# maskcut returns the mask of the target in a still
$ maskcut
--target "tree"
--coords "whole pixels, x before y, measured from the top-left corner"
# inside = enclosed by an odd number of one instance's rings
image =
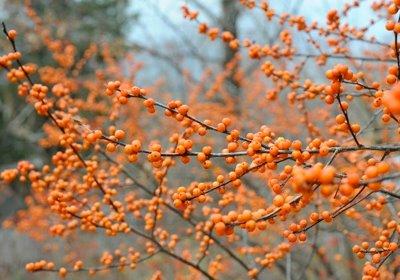
[[[64,67],[50,68],[45,64],[32,64],[17,47],[26,38],[4,26],[4,32],[13,50],[0,57],[0,64],[19,95],[44,118],[46,137],[41,143],[52,153],[44,165],[23,161],[0,174],[3,184],[26,182],[31,188],[26,208],[4,222],[6,228],[23,230],[29,227],[31,237],[43,243],[52,235],[66,241],[64,263],[38,259],[25,265],[28,272],[55,272],[61,277],[80,272],[94,274],[115,269],[134,268],[134,275],[172,278],[193,277],[209,279],[266,278],[392,279],[399,277],[398,252],[400,239],[398,170],[400,97],[400,55],[398,43],[400,24],[397,20],[400,2],[395,0],[388,4],[372,2],[369,8],[360,6],[358,1],[346,4],[340,9],[328,9],[323,23],[296,14],[280,13],[266,1],[240,1],[239,13],[261,13],[267,23],[273,22],[282,26],[278,42],[264,43],[248,38],[239,40],[233,26],[224,26],[223,30],[203,21],[201,13],[186,5],[182,7],[183,16],[210,42],[220,41],[234,52],[242,52],[258,66],[258,71],[243,71],[243,65],[237,65],[236,73],[241,95],[235,97],[222,90],[203,93],[206,82],[189,80],[188,91],[184,102],[163,91],[158,81],[143,86],[136,82],[137,62],[128,54],[118,61],[113,58],[107,45],[97,47],[106,62],[84,72],[70,70],[74,57],[73,44],[48,38],[46,42],[51,56]],[[369,26],[365,27],[352,26],[345,19],[358,11],[370,16]],[[105,237],[98,241],[117,239],[109,248],[85,247],[85,238],[93,240],[98,236]],[[229,62],[210,87],[219,89],[232,74]],[[393,42],[380,41],[368,32],[373,27],[389,33]],[[387,13],[386,26],[380,26],[378,18]],[[367,133],[372,126],[380,137],[370,137]],[[90,63],[92,55],[89,51],[82,64]],[[357,106],[364,106],[365,115],[358,114]],[[240,115],[234,109],[238,102],[242,103]],[[216,93],[223,102],[213,102]],[[125,65],[131,66],[132,72],[126,71]]]

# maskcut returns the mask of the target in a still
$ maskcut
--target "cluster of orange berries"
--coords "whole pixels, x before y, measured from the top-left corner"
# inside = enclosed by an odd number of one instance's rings
[[[387,9],[388,13],[391,15],[395,15],[399,11],[400,5],[400,1],[398,0],[391,0],[392,4],[389,5]],[[400,27],[396,27],[396,25],[393,21],[389,20],[388,20],[386,24],[386,26],[387,30],[391,31],[395,31],[396,33],[400,32]]]
[[[255,260],[263,266],[263,267],[272,268],[272,267],[277,261],[281,259],[289,252],[290,252],[291,245],[288,243],[281,243],[275,248],[274,248],[269,252],[265,254],[263,258],[258,258]]]
[[[30,96],[38,100],[44,100],[47,95],[48,91],[48,87],[40,84],[34,84],[30,90],[29,92]]]
[[[105,229],[105,233],[109,236],[115,236],[120,233],[129,233],[131,229],[128,224],[124,221],[124,216],[123,212],[124,208],[121,202],[117,201],[112,201],[118,210],[118,214],[106,216],[104,212],[102,212],[100,208],[101,204],[97,202],[92,205],[90,209],[79,211],[79,208],[72,206],[68,206],[67,202],[71,203],[73,196],[72,192],[63,193],[59,191],[53,191],[49,197],[48,201],[51,207],[52,211],[56,212],[67,218],[75,217],[76,216],[75,212],[79,212],[79,215],[81,224],[80,229],[87,232],[95,231],[97,227],[102,227]],[[67,225],[68,229],[73,229],[78,225],[72,222]],[[107,194],[109,198],[113,194],[109,192]]]
[[[140,258],[140,253],[129,246],[128,250],[128,254],[124,256],[121,250],[117,249],[112,253],[106,251],[101,255],[100,259],[100,263],[104,265],[103,267],[99,267],[87,268],[89,275],[94,275],[96,271],[103,270],[116,265],[121,270],[125,267],[129,266],[131,269],[135,269]],[[67,270],[64,266],[56,270],[54,262],[48,262],[44,260],[40,261],[26,264],[25,269],[30,272],[43,271],[58,271],[59,276],[62,278],[66,277],[69,272],[79,271],[85,269],[83,261],[79,260],[75,261],[71,270]],[[151,245],[147,244],[149,253],[155,253]],[[114,260],[117,259],[117,262]]]
[[[294,77],[292,73],[286,70],[279,70],[274,68],[276,68],[272,63],[271,61],[265,61],[261,66],[260,68],[263,73],[268,77],[270,77],[274,80],[280,80],[286,83],[287,84],[291,83],[294,81]],[[271,100],[274,100],[275,95],[272,96],[267,99]]]
[[[29,96],[33,98],[38,101],[34,103],[34,106],[39,115],[41,115],[46,116],[51,108],[53,107],[53,102],[50,101],[45,99],[48,93],[48,87],[40,84],[34,84],[29,91]]]
[[[136,268],[136,264],[138,260],[140,257],[140,253],[135,250],[131,247],[129,247],[128,252],[129,250],[128,256],[124,256],[121,251],[122,250],[116,249],[113,254],[109,252],[103,252],[103,253],[100,259],[100,262],[107,267],[111,265],[115,262],[115,258],[118,258],[118,265],[120,269],[121,269],[129,264],[129,265],[132,269]]]
[[[54,85],[51,90],[54,95],[58,97],[66,96],[70,94],[70,88],[69,88],[65,85],[61,83],[58,83]]]
[[[235,221],[238,217],[238,215],[235,211],[231,211],[228,215],[214,214],[212,215],[211,220],[214,225],[214,231],[220,236],[233,234],[233,227],[228,225],[227,227],[227,223],[228,224]]]
[[[13,61],[15,61],[21,58],[22,56],[23,55],[19,52],[11,52],[5,55],[0,56],[0,66],[9,68],[10,67],[12,66]],[[12,82],[17,82],[13,80]]]
[[[121,89],[121,82],[119,81],[111,81],[107,83],[105,92],[107,96],[112,96],[116,94],[115,100],[119,103],[119,104],[124,105],[128,103],[128,99],[130,92],[129,90],[125,89]]]
[[[310,220],[315,223],[321,220],[326,221],[324,222],[329,223],[333,221],[333,217],[331,213],[329,211],[325,210],[321,212],[321,214],[314,212],[310,214]]]
[[[179,100],[173,100],[167,103],[167,107],[164,112],[165,116],[172,117],[181,122],[184,127],[192,128],[194,132],[196,132],[201,136],[207,135],[207,129],[210,128],[219,132],[223,133],[227,132],[228,127],[231,123],[231,118],[223,118],[221,122],[215,127],[211,127],[211,121],[207,119],[202,122],[198,121],[194,121],[188,114],[190,107]],[[146,98],[143,103],[150,113],[155,113],[155,101],[150,98]],[[232,131],[229,139],[235,138],[239,138],[238,131]]]
[[[233,233],[234,226],[238,226],[243,229],[249,232],[253,232],[256,230],[262,231],[267,229],[268,224],[274,224],[275,222],[273,218],[264,218],[272,213],[276,213],[276,209],[270,207],[266,209],[259,209],[255,211],[245,210],[240,213],[232,210],[225,215],[218,214],[214,214],[211,216],[211,220],[214,225],[215,232],[219,235],[229,235]],[[280,209],[283,214],[284,211],[288,212],[292,206],[290,203],[294,197],[288,197],[287,201],[279,202],[276,200],[274,201],[274,205],[280,205]],[[304,228],[307,224],[300,223],[302,226],[292,231],[298,231]],[[305,235],[301,234],[300,240],[305,241]]]
[[[174,205],[179,208],[185,206],[184,202],[194,199],[201,203],[205,202],[206,198],[205,194],[212,189],[218,189],[219,193],[223,194],[226,190],[221,186],[224,185],[230,184],[237,189],[241,185],[241,181],[239,178],[248,172],[249,172],[250,166],[247,162],[242,162],[237,164],[234,171],[229,172],[227,179],[224,175],[218,175],[215,181],[211,183],[204,183],[204,182],[192,185],[188,188],[183,187],[179,187],[172,197],[174,202]],[[206,156],[208,151],[204,150],[209,146],[203,147],[203,152]],[[206,169],[207,160],[202,164]]]
[[[162,148],[160,144],[155,143],[151,145],[150,146],[150,152],[147,156],[148,161],[153,165],[153,167],[159,168],[161,167],[163,163],[163,159],[161,155],[161,150]]]
[[[321,139],[317,138],[316,138],[308,144],[308,149],[302,149],[302,147],[303,143],[299,140],[294,140],[291,144],[291,146],[290,146],[292,150],[291,154],[292,158],[296,160],[297,163],[303,163],[307,161],[311,158],[312,154],[309,152],[313,149],[314,149],[318,150],[318,154],[321,156],[325,156],[329,154],[331,148],[337,145],[336,140],[335,142],[332,138],[326,141],[321,141]]]
[[[303,242],[305,242],[307,239],[306,233],[301,231],[306,228],[307,224],[307,220],[303,219],[297,224],[295,223],[290,224],[289,229],[283,231],[283,235],[290,243],[294,243],[298,241]]]
[[[6,169],[0,173],[0,176],[1,180],[9,184],[10,183],[14,181],[18,175],[18,169]]]
[[[146,108],[148,112],[148,113],[152,114],[156,112],[155,105],[155,101],[151,98],[149,98],[145,100],[144,99],[143,104]]]
[[[181,138],[180,140],[179,138],[177,145],[175,149],[175,152],[181,155],[183,155],[190,151],[192,149],[193,145],[193,141],[188,139],[185,139]]]
[[[337,10],[331,10],[327,13],[326,17],[328,26],[333,29],[337,29],[339,27],[340,23],[340,17]]]
[[[170,110],[166,109],[165,114],[168,116],[172,116],[175,110],[177,112],[175,116],[174,116],[178,121],[182,121],[188,114],[189,110],[190,109],[188,105],[184,104],[179,100],[171,100],[167,105]]]
[[[386,114],[384,114],[385,118],[382,115],[382,120],[387,123],[390,119],[390,115],[388,114],[392,114],[396,115],[400,114],[400,83],[398,83],[393,86],[391,90],[387,91],[385,91],[382,95],[381,91],[380,93],[376,98],[378,105],[381,103],[385,106],[386,112]]]
[[[347,132],[348,130],[348,124],[346,118],[347,117],[343,114],[339,114],[335,117],[336,125],[335,130],[338,131]],[[360,125],[356,123],[352,124],[350,124],[351,126],[351,128],[354,133],[358,133],[361,129]],[[342,107],[344,104],[344,108],[347,108],[348,106],[346,102],[342,102]]]
[[[28,161],[22,160],[24,161],[19,161],[17,165],[17,168],[7,169],[5,170],[0,173],[0,179],[5,182],[10,183],[16,179],[19,175],[19,180],[22,182],[26,181],[27,176],[31,176],[31,172],[34,168],[34,165]]]
[[[85,137],[85,138],[88,142],[93,144],[94,143],[98,141],[98,140],[102,138],[103,134],[101,131],[102,130],[95,130],[95,131],[88,133]]]
[[[181,8],[184,18],[186,18],[190,20],[194,20],[197,19],[198,13],[199,12],[190,10],[188,6],[184,5],[182,5]]]
[[[363,271],[365,279],[373,279],[367,277],[379,277],[380,273],[376,266],[380,264],[388,255],[394,252],[399,248],[399,244],[390,240],[393,233],[397,232],[397,234],[400,233],[400,225],[394,219],[386,223],[386,229],[382,230],[378,240],[375,243],[375,247],[371,247],[369,243],[365,241],[358,245],[354,245],[352,249],[353,253],[357,255],[358,258],[363,259],[367,254],[371,256],[369,261],[365,263]]]
[[[51,226],[49,230],[52,235],[55,236],[63,236],[65,233],[66,228],[65,225],[59,224]]]
[[[34,73],[36,70],[36,66],[32,64],[28,64],[30,65],[25,65],[24,64],[23,69],[21,67],[10,69],[10,70],[7,74],[7,79],[11,82],[17,83],[20,81],[21,81],[26,78],[26,73],[29,75]]]
[[[383,161],[378,161],[373,158],[372,158],[367,161],[367,166],[365,170],[364,174],[365,175],[360,178],[367,180],[372,180],[376,178],[385,174],[390,171],[390,166],[387,162]],[[371,182],[367,184],[368,188],[374,191],[378,190],[382,187],[380,182]]]
[[[108,143],[106,147],[106,150],[111,153],[116,151],[116,149],[118,142],[119,141],[123,139],[124,139],[126,134],[124,130],[114,128],[116,127],[114,126],[110,126],[109,129],[110,134],[113,134],[108,139],[113,142]]]
[[[294,54],[294,50],[291,46],[292,42],[290,33],[286,30],[282,31],[280,38],[287,47],[283,48],[277,44],[271,47],[268,44],[262,47],[248,39],[244,39],[242,43],[229,31],[220,31],[220,29],[216,27],[210,27],[205,23],[199,23],[198,30],[200,34],[207,34],[211,41],[213,41],[219,38],[224,42],[228,44],[231,49],[235,50],[242,46],[249,49],[248,52],[250,58],[255,59],[259,59],[264,56],[270,56],[276,58],[283,57],[288,57]],[[296,26],[297,30],[301,31],[307,29],[307,25],[303,16],[289,16],[288,14],[276,15],[274,10],[270,8],[267,2],[261,2],[259,8],[265,12],[266,17],[270,20],[274,17],[278,17],[282,25],[286,22],[292,26]],[[182,7],[184,18],[189,18],[190,20],[197,19],[198,15],[198,12],[191,12],[187,6]],[[250,9],[257,7],[255,1],[241,1],[242,5]],[[318,29],[315,21],[310,27],[314,29]],[[194,17],[189,16],[191,15],[195,15]]]
[[[364,207],[366,210],[370,211],[374,210],[378,212],[379,213],[384,207],[388,202],[387,198],[384,196],[380,196],[376,199],[369,200]]]
[[[315,184],[321,184],[321,192],[324,196],[328,196],[331,194],[332,184],[336,174],[336,169],[332,166],[328,166],[324,167],[321,163],[317,163],[310,168],[306,169],[296,166],[293,169],[292,173],[293,177],[292,184],[294,191],[300,193],[308,193],[313,191],[312,186]]]
[[[29,94],[30,86],[28,82],[24,82],[18,85],[18,95],[21,96],[27,96]]]
[[[354,245],[352,249],[353,253],[354,253],[358,256],[357,257],[361,259],[365,257],[366,254],[372,254],[372,258],[371,259],[372,263],[377,264],[389,253],[398,249],[398,245],[396,242],[392,242],[379,240],[378,243],[383,244],[378,247],[370,248],[369,244],[370,243],[366,242],[361,243],[361,246],[357,245]],[[381,238],[384,239],[386,238]]]
[[[187,191],[185,187],[179,187],[176,192],[172,195],[173,203],[175,207],[181,209],[186,207],[188,202],[192,197],[193,196],[191,192]],[[202,192],[206,190],[208,188],[210,188],[210,184],[200,183],[198,187],[193,189],[192,193],[197,194],[197,200],[200,202],[204,202],[206,201],[206,197]]]
[[[132,162],[136,162],[138,158],[138,156],[137,156],[141,149],[141,143],[139,140],[135,139],[129,144],[125,145],[124,150],[125,155],[127,155],[129,161]],[[154,158],[154,153],[153,156]]]
[[[120,88],[121,84],[121,82],[119,81],[111,81],[107,83],[106,89],[105,93],[109,96],[111,96]]]
[[[43,178],[42,175],[48,173],[49,169],[50,169],[48,165],[44,165],[42,169],[42,172],[41,172],[34,170],[29,171],[28,176],[28,178],[32,187],[32,189],[40,193],[41,192],[42,192],[48,187],[49,181],[50,180],[44,180],[47,178]]]
[[[326,71],[326,76],[330,81],[331,79],[331,85],[327,86],[326,85],[325,92],[327,95],[325,99],[326,103],[331,105],[334,101],[334,97],[342,92],[343,92],[344,88],[342,84],[343,80],[355,82],[357,81],[357,76],[353,74],[353,72],[349,70],[348,65],[338,64],[332,69]]]
[[[207,34],[212,42],[218,38],[219,38],[224,42],[229,44],[230,48],[236,50],[239,46],[239,40],[235,38],[233,34],[229,31],[223,31],[221,32],[219,28],[215,27],[210,27],[205,23],[199,23],[198,30],[200,34]],[[188,18],[191,20],[197,19],[198,15],[198,11],[190,11],[188,7],[184,4],[182,7],[184,18]]]
[[[212,152],[212,147],[210,146],[204,146],[201,151],[201,152],[198,153],[197,156],[198,161],[202,164],[203,168],[207,169],[211,168],[212,164],[211,160],[209,159]]]
[[[130,97],[142,97],[146,96],[146,90],[142,88],[136,87],[138,86],[133,86],[130,88],[126,88],[126,86],[123,87],[121,81],[116,80],[118,81],[111,81],[107,83],[105,92],[107,96],[112,96],[117,93],[116,99],[121,105],[127,104],[129,96]],[[155,104],[151,104],[153,100],[151,100],[143,104],[147,107],[151,107]],[[155,112],[153,111],[149,111],[153,113]],[[144,100],[147,101],[148,99]]]
[[[55,265],[53,262],[48,262],[44,260],[42,260],[40,261],[26,264],[25,268],[27,269],[25,270],[32,272],[47,269],[45,270],[50,270],[54,269]]]

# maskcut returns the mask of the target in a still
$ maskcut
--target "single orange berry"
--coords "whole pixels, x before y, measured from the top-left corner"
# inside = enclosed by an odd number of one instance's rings
[[[215,225],[215,231],[217,234],[221,236],[225,234],[225,231],[226,227],[225,223],[221,222],[217,222]]]

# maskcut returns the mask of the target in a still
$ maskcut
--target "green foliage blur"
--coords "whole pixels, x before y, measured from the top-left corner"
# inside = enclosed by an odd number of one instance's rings
[[[41,19],[45,28],[50,30],[52,38],[63,40],[73,43],[77,49],[75,61],[79,61],[86,49],[93,43],[98,45],[109,44],[112,55],[116,58],[124,53],[127,46],[127,35],[137,20],[137,15],[129,10],[130,0],[119,0],[115,1],[105,0],[32,0],[30,4]],[[42,136],[41,127],[46,120],[38,116],[32,106],[26,103],[22,98],[17,95],[16,86],[9,83],[5,77],[6,73],[2,70],[0,78],[0,168],[3,169],[15,166],[19,160],[29,160],[39,166],[46,163],[45,159],[48,152],[37,145]],[[26,4],[19,0],[4,0],[0,5],[0,20],[6,23],[8,29],[16,29],[19,35],[16,42],[18,50],[23,54],[23,63],[32,62],[41,66],[46,65],[57,67],[51,55],[35,32],[33,23],[27,14]],[[18,209],[24,206],[24,198],[29,192],[28,186],[24,187],[11,186],[6,193],[1,193],[0,206],[0,221]],[[0,48],[2,55],[12,50],[7,39],[0,33]],[[94,69],[95,65],[101,65],[102,61],[99,55],[93,58],[97,62],[92,65],[86,65],[82,75]]]
[[[33,0],[30,4],[42,20],[46,28],[51,30],[52,37],[71,42],[77,47],[76,61],[80,58],[91,43],[102,44],[110,44],[113,53],[117,56],[122,53],[127,44],[127,35],[137,19],[137,15],[131,12],[129,8],[130,0],[43,0],[39,1]],[[3,72],[0,79],[0,164],[2,168],[13,165],[20,159],[26,159],[40,163],[45,152],[37,147],[37,142],[40,138],[40,127],[44,120],[36,116],[33,109],[16,95],[15,86],[8,83]],[[0,6],[1,12],[0,16],[10,30],[15,28],[18,32],[17,47],[24,55],[23,60],[40,64],[55,66],[53,59],[34,31],[34,24],[29,18],[20,0],[5,0]],[[3,54],[10,50],[10,46],[5,37],[0,37],[0,46]],[[95,63],[102,63],[100,59]]]

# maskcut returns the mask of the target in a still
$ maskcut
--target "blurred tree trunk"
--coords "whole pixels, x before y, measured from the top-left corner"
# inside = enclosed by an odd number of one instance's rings
[[[222,25],[222,30],[231,32],[235,38],[238,36],[238,21],[240,13],[240,8],[238,5],[237,1],[227,0],[222,0],[221,4],[222,6],[222,12],[221,16],[220,21]],[[234,114],[240,114],[240,105],[239,99],[241,94],[241,90],[240,85],[235,78],[235,75],[239,67],[239,61],[237,61],[230,74],[227,78],[225,85],[232,97],[235,103]],[[224,44],[224,56],[222,61],[223,65],[222,66],[223,68],[232,61],[235,57],[237,51],[230,48],[228,44]]]

